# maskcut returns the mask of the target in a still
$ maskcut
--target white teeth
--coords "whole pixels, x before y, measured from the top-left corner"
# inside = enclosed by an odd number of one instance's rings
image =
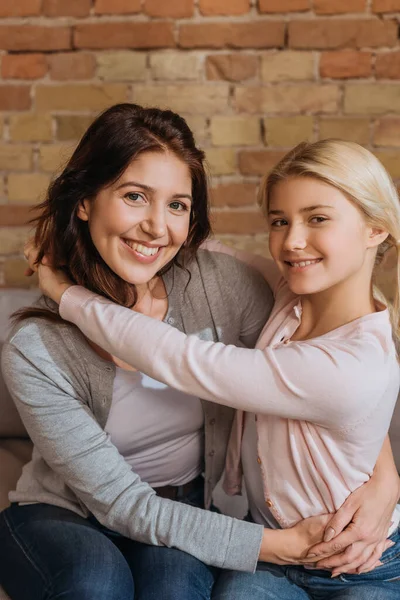
[[[145,256],[152,256],[156,254],[159,250],[159,247],[153,247],[151,248],[135,242],[128,240],[124,239],[125,243],[131,248],[137,252]]]
[[[317,260],[311,260],[295,262],[290,262],[290,265],[294,267],[304,267],[313,264],[317,264],[315,263],[319,262],[319,259],[315,259]]]

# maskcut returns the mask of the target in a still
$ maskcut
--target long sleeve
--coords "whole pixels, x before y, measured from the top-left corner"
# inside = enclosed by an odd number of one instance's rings
[[[223,405],[256,413],[269,414],[292,419],[311,421],[324,426],[338,429],[355,425],[361,416],[371,413],[388,383],[390,373],[385,336],[375,334],[372,328],[360,328],[358,334],[345,339],[325,337],[255,350],[202,341],[193,336],[187,336],[165,324],[116,305],[78,286],[73,286],[64,293],[60,307],[62,317],[76,324],[86,336],[114,355],[134,366],[139,370],[177,389]],[[384,321],[376,326],[386,326]]]
[[[262,526],[248,523],[226,516],[158,497],[149,485],[133,472],[98,423],[88,405],[87,391],[79,382],[85,380],[85,367],[79,364],[68,369],[64,355],[57,351],[57,345],[62,345],[61,336],[46,342],[37,326],[30,324],[19,331],[5,344],[2,356],[2,367],[5,380],[27,430],[35,446],[35,450],[45,462],[43,468],[44,494],[51,491],[51,481],[63,482],[70,497],[72,492],[87,509],[105,526],[125,536],[144,543],[178,548],[193,555],[205,563],[219,567],[254,572],[258,558],[263,530]],[[72,357],[77,361],[81,357]]]

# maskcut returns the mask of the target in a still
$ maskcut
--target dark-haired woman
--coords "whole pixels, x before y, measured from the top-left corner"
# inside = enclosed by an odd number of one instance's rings
[[[276,532],[209,511],[212,490],[221,475],[233,411],[174,391],[141,374],[84,338],[77,329],[61,320],[54,305],[43,303],[21,313],[3,354],[3,365],[9,387],[34,445],[34,454],[10,498],[13,505],[2,513],[0,523],[0,580],[13,600],[44,598],[51,600],[160,598],[188,599],[209,598],[218,567],[254,571],[258,559],[273,562],[296,562],[321,536],[327,517],[305,521],[291,530]],[[100,116],[87,131],[62,174],[51,185],[38,222],[35,241],[40,250],[39,259],[47,255],[56,267],[62,267],[70,279],[108,298],[208,340],[252,346],[268,316],[271,305],[271,293],[263,278],[233,257],[199,248],[209,233],[206,179],[202,157],[184,120],[173,113],[126,104],[113,107]]]

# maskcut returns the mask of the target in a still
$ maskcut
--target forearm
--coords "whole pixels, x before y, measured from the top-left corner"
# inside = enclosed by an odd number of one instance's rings
[[[380,453],[375,466],[372,478],[382,485],[389,485],[391,489],[396,490],[397,486],[397,499],[400,495],[400,481],[395,464],[389,436],[387,435],[385,439]]]
[[[78,286],[72,286],[63,294],[60,305],[61,316],[77,325],[86,336],[107,351],[155,379],[183,392],[220,404],[252,412],[314,422],[326,427],[342,427],[345,422],[348,426],[359,417],[359,409],[368,410],[376,403],[376,395],[372,393],[368,375],[375,363],[375,348],[369,348],[364,363],[358,357],[363,344],[358,340],[354,340],[354,349],[346,343],[332,346],[332,356],[327,347],[309,343],[283,345],[277,348],[271,346],[261,349],[250,349],[201,340],[194,336],[187,336],[171,326],[112,303]],[[335,385],[340,374],[343,393],[336,396],[335,410],[326,411],[326,403],[321,401],[328,388]],[[354,397],[352,384],[357,379],[361,380],[358,397]],[[324,372],[324,377],[315,378],[315,364],[319,364],[319,371]]]

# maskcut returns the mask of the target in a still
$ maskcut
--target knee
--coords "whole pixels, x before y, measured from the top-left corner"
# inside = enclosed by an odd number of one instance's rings
[[[192,556],[175,549],[161,548],[154,548],[143,551],[138,559],[134,573],[135,583],[135,600],[209,600],[214,582],[217,570],[206,565]]]
[[[50,600],[57,600],[61,598],[65,600],[106,600],[134,600],[134,584],[132,574],[128,565],[122,554],[116,548],[101,557],[94,551],[92,556],[85,556],[79,564],[66,564],[64,569],[53,579],[53,594]]]

